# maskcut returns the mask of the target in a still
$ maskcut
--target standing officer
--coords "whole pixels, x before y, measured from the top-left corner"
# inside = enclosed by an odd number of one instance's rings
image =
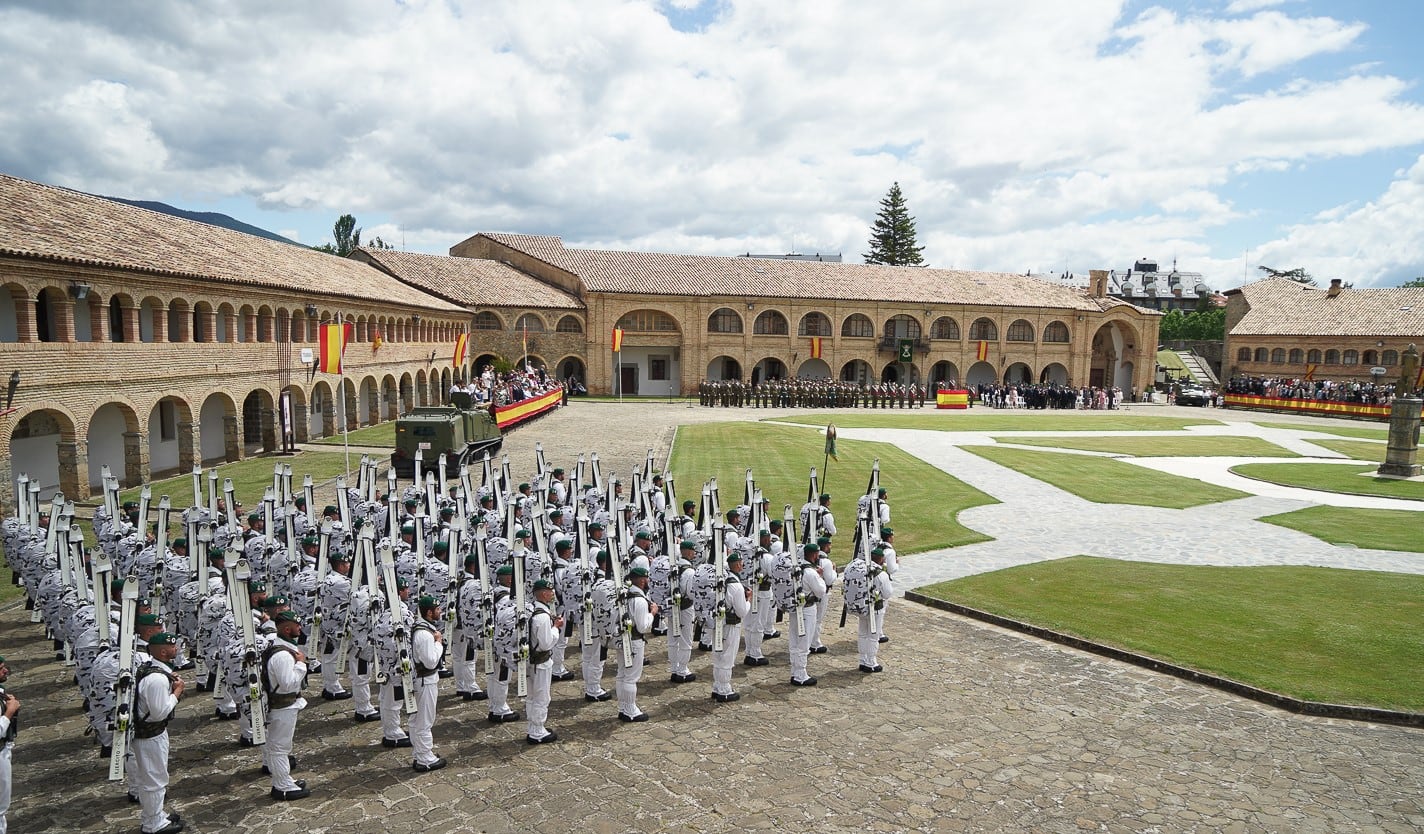
[[[132,747],[133,755],[133,769],[130,775],[130,784],[142,807],[140,834],[175,834],[185,827],[178,814],[167,814],[163,809],[169,778],[169,743],[167,725],[184,691],[184,680],[173,673],[171,664],[177,653],[177,638],[168,632],[159,632],[149,638],[149,654],[153,661],[140,672],[137,680]]]
[[[727,610],[724,623],[721,650],[714,651],[712,663],[712,700],[719,702],[732,702],[740,698],[731,685],[732,672],[738,652],[742,629],[741,622],[748,615],[753,590],[742,584],[738,577],[743,557],[738,551],[732,551],[727,554],[726,587],[724,601]]]
[[[553,650],[563,628],[563,619],[554,614],[555,584],[547,578],[540,578],[534,581],[534,604],[530,624],[527,698],[524,703],[527,716],[527,742],[532,745],[557,741],[557,735],[545,727],[551,694]]]
[[[417,772],[427,772],[444,768],[448,762],[435,754],[433,743],[433,726],[436,716],[440,666],[445,654],[443,636],[438,627],[443,613],[437,596],[425,595],[418,599],[419,618],[413,628],[411,658],[415,670],[414,681],[417,711],[409,720],[410,737],[414,753],[413,769]]]
[[[826,594],[826,586],[819,573],[819,547],[814,543],[806,543],[803,547],[803,560],[795,575],[796,599],[793,604],[800,607],[803,619],[805,634],[798,635],[794,626],[790,631],[788,639],[792,675],[791,683],[796,686],[816,686],[817,679],[807,674],[807,660],[811,638],[817,627],[817,612],[819,600]]]
[[[640,566],[630,569],[630,583],[627,599],[627,613],[632,625],[631,640],[632,665],[625,665],[620,646],[616,642],[614,647],[618,649],[618,669],[616,677],[616,691],[619,704],[619,720],[627,722],[642,722],[648,720],[648,715],[637,707],[636,700],[637,685],[642,675],[645,647],[645,635],[651,630],[653,618],[658,612],[657,604],[649,602],[646,593],[649,583],[649,571]]]
[[[307,706],[302,691],[308,671],[305,654],[295,645],[300,639],[302,624],[298,615],[289,609],[276,614],[275,619],[278,639],[263,653],[263,680],[269,707],[267,742],[263,751],[264,767],[271,776],[271,798],[284,801],[301,799],[311,795],[304,781],[294,781],[290,775],[294,760],[290,757],[295,729],[300,710]]]

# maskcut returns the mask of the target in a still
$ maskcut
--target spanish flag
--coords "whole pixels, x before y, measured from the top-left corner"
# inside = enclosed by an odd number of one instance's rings
[[[624,330],[621,328],[614,328],[612,332],[612,350],[616,353],[620,352],[624,334]]]
[[[821,337],[811,337],[810,358],[817,359],[822,358],[823,341]]]
[[[345,346],[354,336],[354,323],[324,324],[320,326],[318,370],[325,373],[342,374],[342,360]]]
[[[461,367],[464,361],[466,352],[468,337],[468,333],[462,333],[458,335],[455,345],[452,364],[456,367]]]
[[[976,355],[977,359],[981,361],[987,359],[988,355],[988,342],[981,339],[978,343]]]
[[[1312,381],[1315,372],[1317,368],[1317,364],[1308,364],[1307,367],[1306,373],[1303,379],[1306,381]]]
[[[373,352],[378,351],[383,344],[383,339],[380,331],[376,330],[374,334],[372,345]]]

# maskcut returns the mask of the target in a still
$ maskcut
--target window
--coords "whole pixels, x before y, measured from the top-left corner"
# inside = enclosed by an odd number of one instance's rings
[[[544,332],[545,328],[544,322],[540,317],[532,313],[527,313],[520,316],[515,325],[515,330],[521,332]]]
[[[556,328],[556,332],[565,333],[583,333],[583,328],[582,324],[578,318],[572,315],[565,315],[559,321]]]
[[[1260,363],[1264,363],[1268,361],[1268,349],[1261,347],[1255,350],[1254,355],[1254,361]]]
[[[1306,361],[1312,364],[1319,364],[1321,361],[1321,352],[1317,349],[1308,350]]]
[[[734,334],[743,332],[743,323],[740,315],[731,308],[724,307],[718,309],[712,313],[708,320],[708,332]]]
[[[1042,340],[1046,343],[1068,343],[1070,340],[1070,333],[1067,326],[1063,323],[1055,320],[1045,327]]]
[[[1379,360],[1378,352],[1374,350],[1365,350],[1362,356],[1362,363],[1364,364],[1373,366],[1378,364]]]
[[[1340,363],[1340,354],[1339,350],[1333,349],[1325,351],[1324,363],[1332,365]]]
[[[1359,362],[1359,354],[1357,350],[1349,349],[1344,351],[1342,358],[1342,363],[1346,365],[1357,365]]]
[[[652,381],[665,381],[669,379],[669,369],[670,361],[668,356],[649,356],[649,379]]]
[[[503,324],[500,318],[492,312],[488,311],[482,311],[474,316],[472,329],[490,331],[503,329]]]
[[[755,321],[753,331],[755,335],[789,335],[789,327],[786,318],[776,310],[767,310],[760,314]]]
[[[884,334],[887,338],[908,339],[918,339],[921,334],[921,326],[919,321],[908,315],[901,314],[890,318],[885,325]]]
[[[869,318],[861,314],[853,314],[844,321],[842,328],[842,337],[855,338],[874,338],[874,325]]]
[[[177,438],[176,426],[176,410],[172,401],[166,399],[159,402],[159,429],[161,441],[171,441]]]
[[[660,311],[650,310],[640,310],[627,313],[618,320],[616,327],[630,332],[679,332],[679,328],[675,320],[667,314]]]
[[[1381,358],[1381,364],[1387,366],[1392,366],[1398,364],[1398,353],[1394,350],[1383,350]]]
[[[970,341],[998,341],[997,328],[993,321],[986,318],[979,318],[971,326],[969,336]]]
[[[1252,354],[1250,347],[1243,347],[1238,350],[1237,361],[1242,362],[1250,362]]]
[[[1274,364],[1284,364],[1286,356],[1286,351],[1282,348],[1272,349],[1270,361]]]
[[[1297,348],[1290,351],[1288,361],[1290,364],[1297,365],[1302,364],[1304,355],[1302,349]]]
[[[824,314],[817,312],[812,312],[803,316],[799,324],[798,334],[802,336],[815,336],[828,337],[832,334],[830,321]]]
[[[934,321],[931,332],[931,338],[937,340],[960,341],[960,330],[957,321],[949,317],[940,317]]]
[[[1034,341],[1034,330],[1031,324],[1027,320],[1020,319],[1014,321],[1009,327],[1006,334],[1007,341],[1018,342],[1030,342]]]

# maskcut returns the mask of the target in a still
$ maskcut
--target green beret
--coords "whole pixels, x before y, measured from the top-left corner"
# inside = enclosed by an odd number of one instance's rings
[[[298,617],[292,610],[286,610],[276,614],[273,619],[276,623],[289,622],[301,623]]]
[[[554,586],[553,582],[545,578],[540,578],[534,582],[533,587],[534,591],[543,590],[553,590]]]
[[[158,632],[150,637],[147,642],[150,646],[167,645],[176,645],[177,639],[173,634],[165,632]]]
[[[803,545],[803,554],[807,555],[819,552],[819,546],[813,543],[807,543]]]
[[[474,553],[470,553],[465,557],[464,562],[465,566],[470,566],[470,565],[478,563],[478,555]]]
[[[137,501],[125,501],[121,506],[121,511],[126,511],[138,509],[140,505]]]
[[[111,581],[110,587],[111,593],[116,596],[122,594],[125,582],[125,578],[116,578]]]
[[[820,536],[817,540],[817,545],[822,545],[831,544],[832,540],[829,536]]]
[[[413,522],[404,523],[399,531],[403,534],[409,533],[414,534],[415,530],[415,526]]]
[[[351,563],[352,559],[351,555],[340,551],[333,551],[329,553],[329,560],[332,564],[343,563]]]
[[[419,502],[419,498],[411,497],[405,499],[403,503],[407,507],[418,506]]]
[[[634,566],[629,573],[630,577],[638,578],[639,577],[648,577],[649,573],[648,569],[641,566]]]
[[[886,537],[894,535],[893,529],[887,526],[881,528],[880,532],[883,540]]]
[[[726,564],[738,563],[742,562],[743,558],[741,552],[733,551],[726,556]]]
[[[532,535],[531,531],[527,529],[517,529],[513,537],[521,539],[526,538],[530,538]]]
[[[406,578],[397,576],[396,583],[397,590],[404,590],[409,588],[409,582]]]
[[[326,505],[323,510],[323,515],[331,514],[335,513],[339,513],[339,508],[334,505]]]
[[[302,538],[301,542],[301,546],[305,547],[308,546],[319,546],[320,540],[318,536],[314,535],[309,535]]]
[[[563,509],[560,507],[553,507],[549,512],[550,517],[559,516],[563,516]]]
[[[552,470],[552,475],[557,477],[565,474],[565,470],[562,468],[556,468]]]
[[[877,496],[882,498],[886,496],[887,492],[886,488],[882,487],[878,489]]]
[[[556,551],[564,551],[573,549],[574,543],[568,539],[559,539],[554,545]]]
[[[300,495],[295,497],[293,502],[295,506],[305,508],[306,501],[304,495]]]
[[[211,546],[208,552],[208,561],[224,560],[226,557],[226,551],[224,548],[216,546]]]
[[[823,501],[827,501],[831,499],[831,495],[828,493],[820,493],[819,500]]]
[[[531,484],[527,482],[518,484],[518,489],[521,491],[531,488]]]
[[[768,521],[768,526],[770,530],[778,530],[782,528],[783,524],[782,520],[778,519],[773,519]]]
[[[253,512],[248,515],[248,519],[249,523],[254,523],[263,520],[263,514],[258,512]]]
[[[513,566],[509,564],[506,564],[499,567],[496,572],[496,576],[513,576]]]
[[[680,547],[682,549],[696,550],[698,546],[696,542],[692,540],[685,540],[681,542]]]
[[[453,516],[455,512],[455,508],[452,506],[447,506],[440,509],[439,514],[443,516]]]
[[[589,524],[587,528],[589,532],[600,531],[604,530],[605,528],[603,524],[598,522],[594,522]]]
[[[188,543],[186,537],[177,537],[171,542],[171,547],[175,548],[182,547],[186,548]]]
[[[279,595],[265,598],[261,604],[261,608],[275,608],[289,605],[287,598]]]
[[[646,540],[651,541],[652,537],[651,533],[645,530],[640,530],[635,534],[634,539],[637,540]]]
[[[758,531],[758,536],[770,536],[771,534],[770,529],[763,528]]]
[[[684,501],[682,506],[684,510],[688,510],[696,507],[696,502],[690,499]]]
[[[141,626],[162,625],[161,619],[157,614],[151,613],[139,614],[136,621],[137,625]]]
[[[449,547],[449,542],[442,540],[434,542],[432,549],[433,553],[448,553]]]
[[[871,556],[884,556],[885,552],[883,548],[879,547],[874,547],[870,552]]]
[[[265,592],[266,590],[266,582],[259,580],[252,580],[248,582],[248,593],[251,594]]]
[[[418,599],[417,606],[421,611],[432,609],[438,607],[440,604],[434,596],[428,595],[423,595]]]

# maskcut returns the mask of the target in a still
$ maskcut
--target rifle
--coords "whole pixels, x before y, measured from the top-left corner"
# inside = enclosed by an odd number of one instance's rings
[[[633,625],[630,614],[628,600],[629,594],[623,571],[623,567],[620,555],[613,552],[609,552],[609,561],[615,587],[617,591],[617,611],[619,620],[622,646],[622,658],[624,667],[632,667],[633,659],[631,644],[631,633]]]
[[[480,615],[484,638],[485,669],[487,675],[496,675],[492,641],[494,632],[494,594],[495,580],[490,571],[487,554],[487,540],[488,534],[487,525],[481,521],[476,528],[475,541],[478,569],[480,573],[481,591]]]
[[[758,536],[757,545],[752,548],[752,558],[754,559],[752,579],[752,594],[749,610],[749,614],[757,614],[759,610],[758,600],[760,593],[760,586],[765,576],[762,567],[763,558],[759,552],[759,533],[765,523],[763,505],[763,494],[759,488],[753,491],[753,502],[751,506],[751,518],[749,524],[749,535]]]
[[[520,538],[514,538],[511,553],[511,558],[513,569],[513,588],[516,612],[516,628],[518,635],[518,647],[516,653],[516,668],[517,672],[516,695],[522,697],[527,696],[527,664],[529,652],[528,615],[525,606],[526,600],[525,577],[525,549]]]
[[[124,777],[125,763],[134,710],[135,681],[134,664],[134,637],[135,615],[139,591],[137,578],[130,574],[123,585],[119,643],[119,671],[115,685],[116,701],[115,722],[109,768],[109,781],[121,781]],[[101,620],[107,622],[109,612],[103,611]]]
[[[589,544],[587,537],[587,527],[589,520],[585,514],[580,514],[576,520],[576,533],[575,544],[580,565],[583,590],[583,621],[580,637],[581,646],[587,646],[592,643],[593,605],[592,596],[593,572],[590,566]]]
[[[168,527],[171,510],[171,504],[169,496],[165,494],[161,496],[158,506],[158,519],[155,530],[155,586],[153,592],[153,601],[154,611],[161,619],[164,615],[163,602],[163,577],[167,561],[168,545]]]
[[[727,568],[724,549],[726,525],[719,522],[714,525],[711,555],[716,571],[717,598],[713,616],[714,630],[712,642],[714,651],[723,651],[723,632],[727,617],[726,595],[727,591]]]
[[[668,631],[670,636],[681,638],[680,614],[682,598],[681,589],[681,577],[677,561],[680,557],[680,549],[675,539],[674,528],[676,523],[669,513],[664,519],[664,538],[667,543],[665,553],[669,561],[670,605],[668,620]]]
[[[794,617],[797,636],[804,636],[806,632],[803,607],[804,599],[804,588],[800,572],[798,572],[794,580],[797,584]],[[790,504],[786,504],[784,508],[783,529],[786,544],[794,544],[796,540],[796,517]],[[804,558],[799,561],[804,565]]]
[[[324,521],[321,529],[317,572],[318,570],[317,598],[316,605],[314,609],[312,625],[308,635],[305,652],[311,658],[319,655],[319,642],[324,612],[321,602],[322,596],[322,588],[329,569],[330,544],[332,533],[332,526],[330,521]]]
[[[248,593],[248,583],[251,578],[250,567],[245,558],[240,558],[235,565],[226,567],[230,606],[245,648],[243,659],[244,675],[248,683],[247,701],[249,708],[252,741],[254,745],[261,745],[266,743],[266,720],[262,697],[260,666],[261,659],[257,653],[255,632],[250,607],[250,597]]]
[[[227,526],[234,540],[237,540],[240,535],[241,529],[239,521],[235,496],[235,489],[231,478],[223,478],[223,490],[228,508]]]
[[[394,568],[394,558],[389,542],[382,542],[380,549],[380,566],[386,589],[388,610],[391,617],[394,641],[398,650],[397,673],[401,675],[402,692],[405,710],[408,715],[416,714],[418,708],[414,690],[413,668],[410,656],[410,635],[404,619],[404,604],[399,597]]]

